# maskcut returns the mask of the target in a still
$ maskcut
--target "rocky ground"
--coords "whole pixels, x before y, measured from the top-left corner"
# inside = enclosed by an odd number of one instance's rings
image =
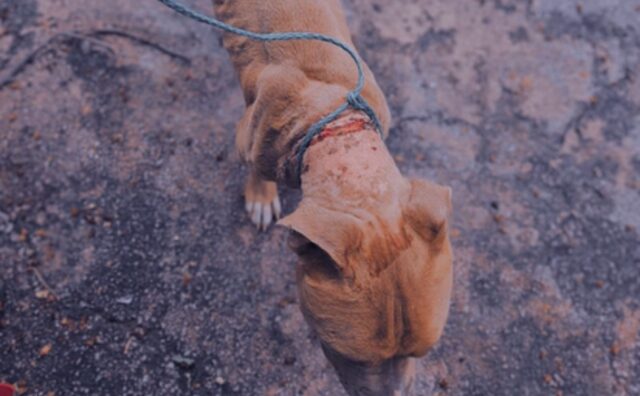
[[[299,312],[294,281],[294,257],[287,250],[282,228],[258,234],[245,216],[241,194],[244,169],[234,152],[233,128],[244,102],[228,59],[215,32],[171,12],[155,1],[0,0],[0,380],[17,384],[21,393],[32,395],[342,395],[342,390]],[[356,43],[388,97],[394,117],[389,146],[404,173],[451,185],[454,191],[455,288],[450,319],[441,343],[419,364],[418,395],[639,395],[640,387],[640,0],[400,0],[396,1],[348,0],[345,4]],[[299,195],[282,190],[286,211],[291,211]],[[208,0],[191,0],[190,4],[209,11]]]

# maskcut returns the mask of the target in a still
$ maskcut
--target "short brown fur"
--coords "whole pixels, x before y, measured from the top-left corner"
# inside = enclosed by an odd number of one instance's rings
[[[448,221],[451,211],[451,190],[430,182],[404,179],[381,139],[370,126],[357,133],[326,138],[310,147],[304,157],[305,170],[299,186],[292,157],[296,146],[310,125],[339,106],[355,84],[356,74],[353,62],[342,50],[324,43],[301,41],[278,43],[262,43],[226,34],[223,41],[239,76],[247,108],[237,127],[237,148],[252,169],[246,192],[248,210],[275,198],[272,186],[269,195],[261,194],[267,183],[275,181],[302,188],[303,198],[296,211],[279,222],[293,231],[288,244],[300,259],[297,275],[301,307],[307,322],[318,334],[326,355],[333,364],[349,393],[383,395],[408,389],[404,376],[413,365],[404,362],[408,356],[423,356],[441,336],[448,313],[452,282],[452,253],[448,235]],[[215,14],[227,23],[257,32],[311,31],[335,37],[353,46],[339,0],[215,0]],[[365,66],[366,82],[363,95],[379,116],[385,137],[391,122],[385,99],[369,68]],[[263,219],[256,224],[264,227],[271,219],[271,210],[253,216]],[[351,112],[343,117],[358,116]]]

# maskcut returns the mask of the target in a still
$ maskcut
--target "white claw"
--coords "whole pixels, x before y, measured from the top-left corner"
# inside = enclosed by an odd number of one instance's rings
[[[278,196],[277,195],[272,203],[274,215],[276,219],[279,219],[281,214],[281,204]]]
[[[247,213],[251,216],[253,209],[254,202],[246,201],[245,204],[245,208]]]
[[[254,203],[252,216],[251,218],[253,223],[260,228],[260,224],[262,215],[262,207],[263,206],[258,203]]]
[[[271,205],[269,204],[263,204],[262,219],[262,229],[265,231],[270,224],[272,219],[272,214]]]

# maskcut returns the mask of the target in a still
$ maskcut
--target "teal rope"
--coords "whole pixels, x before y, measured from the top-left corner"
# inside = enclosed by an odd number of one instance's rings
[[[302,173],[304,154],[315,136],[323,130],[325,126],[336,119],[339,115],[350,107],[364,112],[372,121],[378,133],[382,134],[382,128],[377,116],[371,107],[361,95],[365,82],[364,74],[361,60],[353,49],[338,39],[318,33],[302,32],[292,32],[258,33],[242,29],[228,24],[190,9],[174,0],[158,0],[166,6],[183,15],[202,23],[210,25],[230,33],[250,38],[254,40],[267,42],[278,41],[303,40],[312,40],[326,42],[334,45],[347,52],[356,64],[358,75],[357,83],[354,89],[347,94],[346,102],[311,126],[301,141],[297,154],[297,173],[299,181]]]

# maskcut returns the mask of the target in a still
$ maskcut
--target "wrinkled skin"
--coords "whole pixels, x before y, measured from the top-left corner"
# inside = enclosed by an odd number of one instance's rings
[[[450,189],[420,180],[407,180],[400,175],[391,157],[378,137],[372,132],[365,131],[353,136],[336,137],[311,147],[306,161],[309,170],[303,177],[303,199],[298,209],[280,222],[294,230],[288,244],[300,259],[297,278],[302,309],[309,324],[320,336],[325,354],[335,368],[349,395],[410,395],[414,363],[412,357],[422,357],[439,339],[447,318],[452,280],[452,254],[447,230],[451,195]]]

